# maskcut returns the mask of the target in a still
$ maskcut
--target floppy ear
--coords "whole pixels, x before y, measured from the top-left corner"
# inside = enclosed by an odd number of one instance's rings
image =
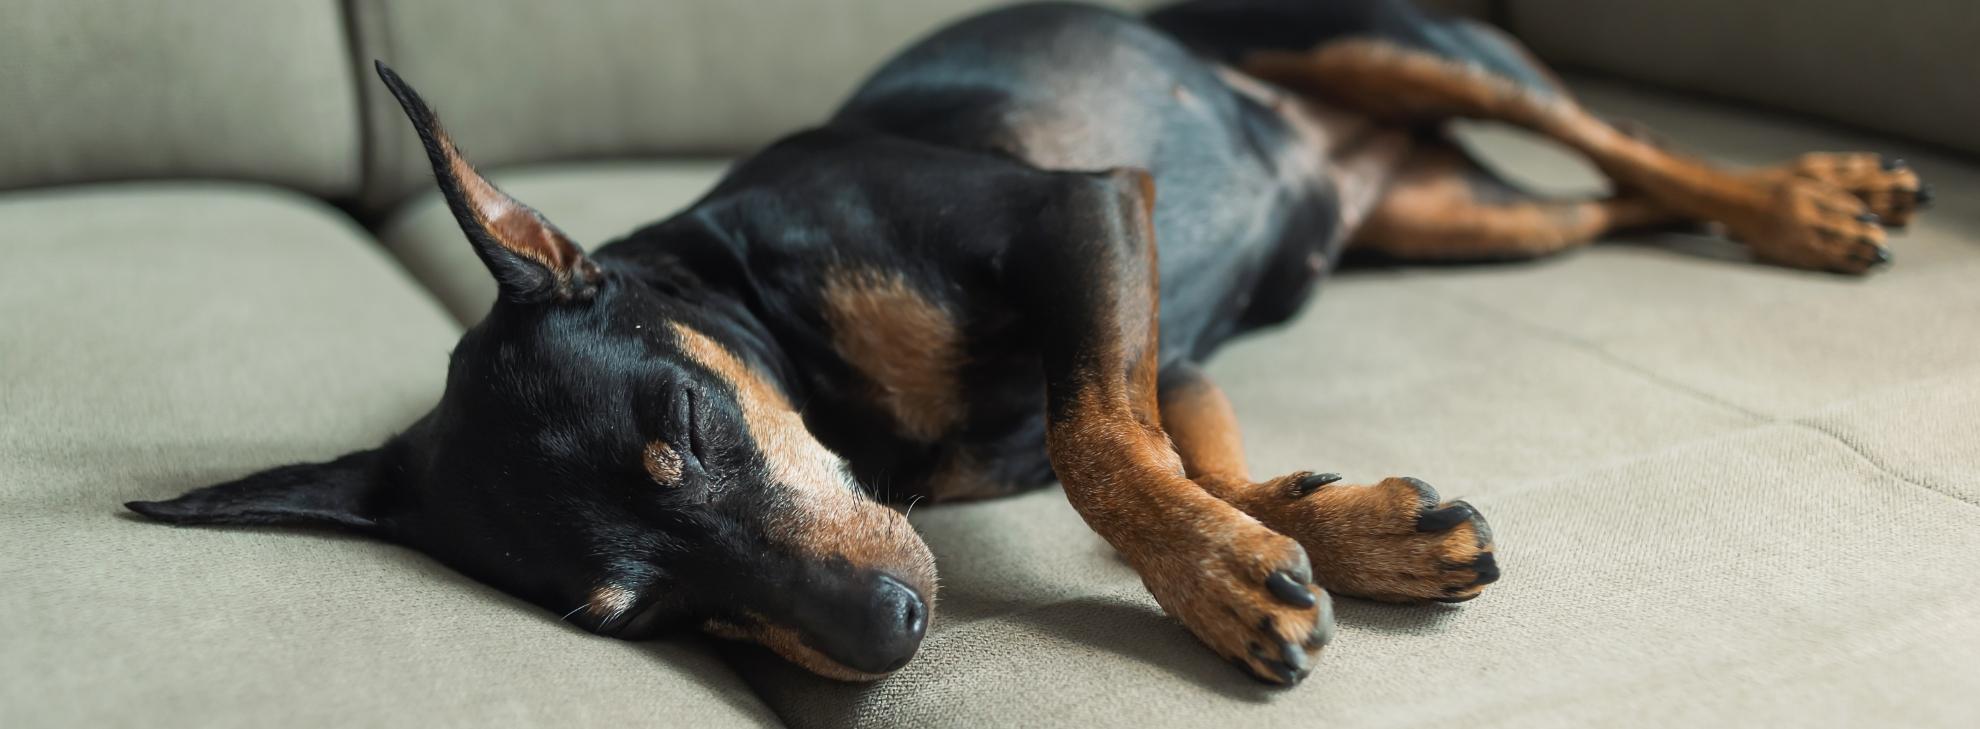
[[[508,196],[479,175],[463,157],[440,124],[436,115],[407,83],[382,62],[375,62],[377,73],[405,111],[423,143],[440,188],[452,212],[484,263],[498,281],[503,297],[519,303],[590,298],[602,276],[598,268],[571,240],[534,210]]]
[[[151,519],[174,524],[313,525],[342,527],[369,533],[379,533],[385,509],[384,471],[381,450],[369,450],[350,454],[326,463],[288,465],[257,473],[238,480],[195,490],[168,501],[130,501],[124,506]]]

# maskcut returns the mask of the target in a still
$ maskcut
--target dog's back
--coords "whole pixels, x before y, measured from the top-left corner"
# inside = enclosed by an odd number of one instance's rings
[[[1267,286],[1262,279],[1280,257],[1300,265],[1309,254],[1337,254],[1337,195],[1321,169],[1327,151],[1308,144],[1279,111],[1231,87],[1228,75],[1170,33],[1114,9],[1049,2],[1001,9],[950,26],[898,54],[856,92],[831,123],[1009,157],[1048,170],[1148,169],[1154,174],[1158,192],[1154,217],[1162,258],[1164,359],[1200,355],[1257,320],[1244,316],[1251,300],[1262,295],[1305,296],[1304,287],[1283,282]]]

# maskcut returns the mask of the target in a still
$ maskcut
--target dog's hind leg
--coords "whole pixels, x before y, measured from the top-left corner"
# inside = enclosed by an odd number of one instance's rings
[[[1253,482],[1246,468],[1235,415],[1221,390],[1193,365],[1182,364],[1163,371],[1160,386],[1161,416],[1189,477],[1206,490],[1276,530],[1297,539],[1311,559],[1315,581],[1332,593],[1391,602],[1462,601],[1475,597],[1499,576],[1489,529],[1477,511],[1463,502],[1441,503],[1434,489],[1414,478],[1390,478],[1366,487],[1334,483],[1339,478],[1328,474],[1298,473],[1263,482]]]
[[[1351,238],[1350,247],[1402,260],[1429,261],[1473,261],[1522,259],[1548,255],[1587,244],[1612,231],[1675,223],[1682,219],[1646,197],[1629,193],[1599,200],[1545,200],[1518,189],[1476,163],[1457,145],[1442,139],[1420,139],[1381,200]]]
[[[1482,26],[1452,23],[1442,35],[1471,39],[1450,49],[1405,43],[1386,37],[1343,37],[1304,51],[1261,50],[1247,54],[1239,67],[1247,73],[1313,97],[1402,125],[1429,126],[1454,116],[1498,120],[1535,130],[1581,152],[1622,187],[1684,220],[1720,222],[1762,260],[1797,267],[1859,273],[1889,258],[1878,217],[1862,198],[1824,176],[1728,171],[1670,151],[1619,130],[1584,109],[1555,83],[1534,81],[1548,77],[1535,62],[1526,64],[1531,73],[1512,74],[1508,57],[1525,55],[1511,40]],[[1914,208],[1918,190],[1903,183],[1904,174],[1888,169],[1894,182],[1867,186],[1905,197]],[[1496,48],[1493,53],[1474,57],[1464,48]]]

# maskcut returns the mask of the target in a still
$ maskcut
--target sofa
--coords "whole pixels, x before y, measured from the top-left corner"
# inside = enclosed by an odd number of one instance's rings
[[[490,177],[589,246],[674,211],[707,188],[733,156],[825,115],[865,71],[910,36],[985,4],[977,0],[419,0],[95,0],[9,0],[0,14],[0,502],[0,727],[604,726],[752,727],[1203,726],[1980,726],[1980,176],[1979,15],[1963,0],[1882,3],[1554,0],[1454,3],[1499,20],[1561,66],[1591,108],[1653,127],[1674,145],[1728,164],[1778,163],[1801,151],[1867,149],[1903,156],[1937,187],[1939,205],[1895,240],[1895,266],[1862,279],[1764,267],[1709,234],[1667,233],[1623,238],[1547,260],[1487,266],[1365,267],[1341,273],[1291,325],[1239,342],[1211,364],[1239,410],[1257,472],[1319,467],[1359,479],[1414,474],[1491,515],[1505,579],[1465,606],[1400,607],[1337,599],[1340,633],[1310,680],[1290,691],[1260,686],[1219,661],[1158,609],[1132,573],[1051,489],[1009,499],[914,509],[910,517],[937,555],[943,588],[928,639],[906,670],[871,685],[820,680],[755,648],[693,636],[638,644],[593,636],[406,550],[321,531],[163,527],[127,515],[118,505],[376,444],[436,401],[451,344],[486,308],[493,292],[435,193],[411,133],[367,68],[381,57],[418,84]],[[1490,125],[1464,124],[1466,143],[1526,185],[1567,194],[1599,192],[1601,180],[1573,156]]]

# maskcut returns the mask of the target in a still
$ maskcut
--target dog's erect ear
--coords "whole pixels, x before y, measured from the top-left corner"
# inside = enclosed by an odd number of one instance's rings
[[[519,303],[589,298],[602,277],[596,265],[585,256],[581,249],[538,213],[494,187],[466,161],[443,128],[434,112],[404,80],[382,62],[375,62],[377,73],[402,107],[422,141],[440,187],[451,210],[480,257],[498,281],[503,297]]]
[[[169,501],[130,501],[124,506],[151,519],[176,524],[312,525],[333,526],[378,534],[390,495],[386,492],[381,450],[370,450],[349,454],[330,462],[284,466],[257,473],[238,480],[195,490]]]

